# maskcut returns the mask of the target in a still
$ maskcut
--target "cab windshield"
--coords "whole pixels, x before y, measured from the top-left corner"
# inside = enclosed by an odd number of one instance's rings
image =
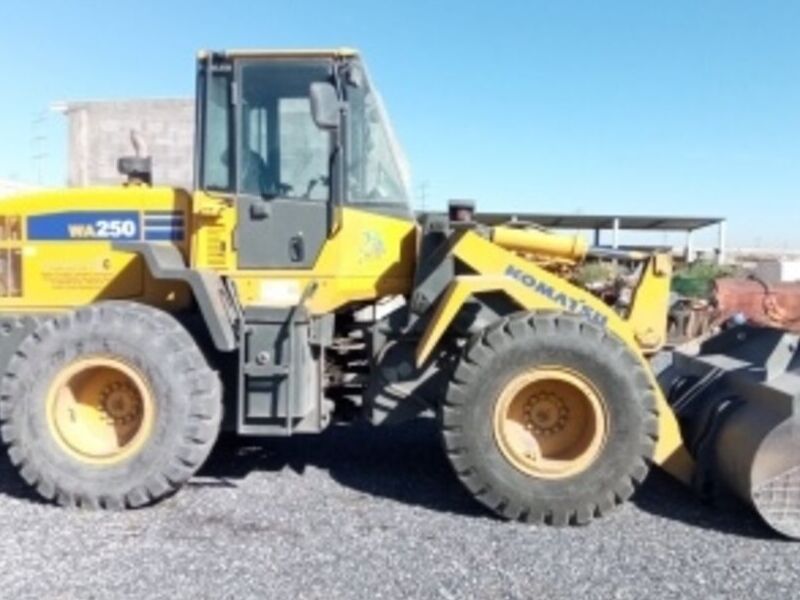
[[[331,197],[331,164],[332,138],[329,132],[319,129],[312,119],[309,92],[311,83],[318,81],[334,82],[334,62],[330,60],[272,59],[244,61],[236,68],[218,69],[207,81],[205,71],[201,72],[201,92],[204,100],[202,153],[200,167],[200,184],[205,190],[257,196],[326,201]],[[361,77],[342,85],[347,105],[346,130],[342,132],[346,150],[344,201],[354,204],[408,204],[410,200],[408,168],[402,151],[396,140],[379,94],[370,84],[360,63],[353,61]]]
[[[352,203],[406,204],[410,202],[410,179],[407,164],[402,150],[397,142],[379,93],[370,83],[365,74],[359,85],[347,85],[346,90],[349,111],[348,130],[347,177],[348,201]]]

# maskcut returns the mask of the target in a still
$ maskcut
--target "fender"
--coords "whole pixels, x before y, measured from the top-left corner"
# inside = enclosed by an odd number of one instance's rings
[[[221,277],[213,271],[192,269],[187,267],[180,253],[176,246],[144,242],[114,242],[112,246],[114,250],[138,254],[142,257],[152,277],[158,280],[182,281],[188,284],[196,301],[216,348],[224,352],[233,351],[238,347],[235,326],[238,319],[239,309],[238,302]]]
[[[429,323],[417,350],[417,364],[421,365],[426,361],[464,303],[472,294],[496,291],[503,292],[523,310],[560,310],[580,315],[597,325],[612,331],[631,347],[639,348],[631,329],[614,310],[589,292],[575,286],[522,257],[495,244],[475,232],[468,231],[463,233],[450,249],[450,254],[469,267],[476,274],[456,276],[452,279],[437,303],[436,313]]]

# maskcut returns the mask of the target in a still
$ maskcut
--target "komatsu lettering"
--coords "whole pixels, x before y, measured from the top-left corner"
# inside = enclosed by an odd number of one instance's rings
[[[520,282],[527,287],[536,293],[548,299],[555,304],[559,305],[567,311],[573,313],[578,314],[595,323],[605,327],[607,324],[608,317],[600,313],[587,304],[583,301],[558,291],[551,285],[538,279],[532,275],[510,264],[506,269],[505,275]]]

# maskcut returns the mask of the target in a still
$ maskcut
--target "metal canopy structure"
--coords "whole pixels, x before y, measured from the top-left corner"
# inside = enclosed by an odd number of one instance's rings
[[[717,243],[714,249],[716,262],[725,263],[726,227],[726,219],[719,217],[651,215],[575,214],[483,212],[476,212],[474,216],[475,221],[488,225],[494,225],[520,223],[533,223],[547,228],[560,229],[588,230],[594,232],[594,244],[600,247],[601,231],[611,231],[611,248],[619,248],[619,232],[623,230],[629,231],[658,232],[684,232],[686,237],[682,255],[688,263],[695,258],[695,250],[693,244],[693,232],[710,227],[717,227]]]
[[[475,216],[475,220],[488,225],[494,225],[518,221],[537,223],[545,227],[573,229],[600,230],[617,228],[618,230],[693,231],[723,223],[725,219],[716,217],[667,216],[659,215],[600,215],[576,214],[520,213],[511,213],[477,212]]]

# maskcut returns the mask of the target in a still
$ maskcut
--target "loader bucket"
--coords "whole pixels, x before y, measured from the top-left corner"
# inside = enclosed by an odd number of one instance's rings
[[[658,378],[679,421],[687,449],[697,462],[692,484],[704,495],[712,496],[723,491],[731,492],[753,507],[769,526],[787,537],[800,539],[800,352],[798,348],[798,335],[772,328],[741,325],[725,331],[702,344],[698,353],[675,351],[671,367]]]

